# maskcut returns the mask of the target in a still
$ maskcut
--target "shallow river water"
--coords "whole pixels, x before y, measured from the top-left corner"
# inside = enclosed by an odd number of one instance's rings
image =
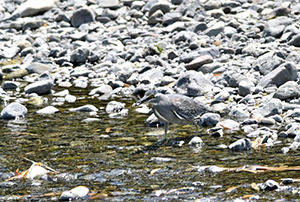
[[[106,201],[196,201],[217,201],[244,198],[251,196],[262,201],[266,201],[284,198],[290,200],[300,200],[299,186],[297,182],[290,184],[285,190],[265,191],[254,189],[253,184],[263,183],[270,179],[280,183],[282,178],[290,178],[299,179],[299,171],[271,172],[254,173],[248,172],[223,171],[217,172],[219,166],[232,168],[252,165],[269,166],[299,166],[299,150],[284,154],[279,150],[293,140],[281,139],[282,143],[270,148],[263,148],[246,152],[232,152],[228,149],[223,149],[218,146],[222,144],[227,145],[245,136],[242,132],[225,133],[223,137],[211,137],[206,132],[206,128],[201,128],[201,136],[205,144],[200,148],[192,147],[187,144],[194,135],[194,126],[186,126],[170,125],[169,141],[164,145],[161,141],[163,137],[163,128],[150,128],[145,126],[145,121],[148,115],[136,113],[131,106],[135,99],[131,97],[117,99],[125,103],[130,113],[123,118],[110,118],[105,111],[105,106],[110,100],[105,101],[87,96],[87,91],[70,89],[70,93],[79,99],[72,104],[55,105],[60,111],[53,115],[39,115],[35,112],[40,108],[27,105],[28,109],[28,115],[25,119],[8,121],[0,120],[1,129],[0,144],[0,170],[1,174],[0,193],[1,199],[18,198],[37,200],[57,200],[60,192],[82,185],[88,187],[93,194],[97,192],[107,194]],[[4,182],[16,169],[25,170],[32,164],[22,158],[22,156],[37,162],[42,162],[60,172],[45,179]],[[71,112],[67,109],[92,103],[100,110],[96,114]],[[101,121],[87,122],[82,122],[87,118],[99,118]],[[51,100],[52,96],[44,96]]]

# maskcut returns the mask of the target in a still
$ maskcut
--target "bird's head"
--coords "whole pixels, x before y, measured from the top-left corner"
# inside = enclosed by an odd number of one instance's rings
[[[132,105],[134,106],[138,106],[143,103],[145,102],[150,101],[154,98],[155,98],[155,97],[158,93],[158,91],[154,90],[148,90],[141,99],[137,101],[137,102]]]

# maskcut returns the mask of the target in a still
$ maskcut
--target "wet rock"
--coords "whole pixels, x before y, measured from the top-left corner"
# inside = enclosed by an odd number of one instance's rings
[[[23,105],[19,103],[15,102],[13,102],[6,106],[1,112],[1,118],[4,119],[13,119],[21,117],[25,117],[27,114],[27,108]]]
[[[51,80],[43,80],[41,81],[37,81],[28,85],[24,88],[25,92],[26,93],[28,94],[32,93],[36,93],[40,95],[50,93],[52,89],[54,84],[53,83]]]
[[[160,157],[153,157],[148,161],[153,162],[157,164],[167,163],[168,162],[175,161],[175,159],[174,158]]]
[[[177,81],[174,85],[175,89],[176,92],[180,94],[185,94],[189,96],[196,96],[203,95],[211,90],[213,87],[214,86],[212,82],[208,80],[204,77],[203,73],[194,71],[195,70],[191,70],[184,73],[179,77]]]
[[[276,181],[272,180],[267,180],[265,183],[261,184],[259,184],[259,186],[262,190],[271,191],[278,189],[280,186]]]
[[[223,137],[224,132],[224,128],[220,126],[216,126],[216,127],[208,129],[207,132],[208,134],[214,137]],[[226,147],[227,149],[227,146]]]
[[[84,8],[80,8],[74,12],[71,18],[71,25],[74,27],[78,27],[83,24],[85,23],[89,23],[94,21],[95,19],[94,13],[93,12],[90,8],[86,7],[82,7]]]
[[[72,108],[68,109],[71,111],[78,112],[97,112],[98,110],[95,106],[91,105],[88,104],[88,105],[81,106],[76,108]]]
[[[222,127],[226,130],[239,130],[239,128],[240,124],[237,122],[233,120],[230,119],[226,119],[222,121],[217,124],[217,126],[221,126]]]
[[[17,89],[20,85],[20,84],[19,82],[9,81],[5,81],[1,84],[1,88],[4,90],[13,90]]]
[[[110,101],[107,105],[105,110],[106,110],[107,113],[114,113],[119,112],[123,109],[124,109],[126,104],[124,103],[119,102],[115,101]]]
[[[61,201],[66,201],[83,200],[87,200],[89,197],[88,192],[89,194],[89,189],[87,187],[83,186],[78,186],[68,191],[64,191],[61,195],[58,200]]]
[[[292,63],[284,63],[260,79],[259,83],[256,85],[259,87],[266,87],[269,85],[273,84],[277,86],[278,87],[288,81],[293,81],[297,80],[298,76],[297,71],[295,67]]]
[[[295,98],[298,98],[300,95],[300,87],[297,82],[293,81],[288,81],[279,87],[273,96],[275,98],[279,98],[277,99],[283,100]]]
[[[229,149],[232,151],[247,151],[252,149],[252,144],[250,139],[246,138],[242,139],[240,139],[233,143],[229,145]]]
[[[60,110],[55,107],[51,106],[48,106],[44,108],[37,111],[38,114],[53,114],[59,111]]]
[[[110,85],[108,85],[104,84],[106,85],[101,85],[100,87],[93,89],[90,91],[89,95],[93,95],[97,94],[102,95],[111,93],[113,89],[112,88]]]
[[[204,144],[203,140],[199,137],[195,136],[197,137],[193,137],[188,144],[191,146],[197,147],[198,148],[204,145]]]

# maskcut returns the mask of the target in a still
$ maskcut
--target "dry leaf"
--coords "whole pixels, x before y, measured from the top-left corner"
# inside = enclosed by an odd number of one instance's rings
[[[107,127],[105,130],[106,133],[109,133],[110,132],[112,128],[111,127]]]
[[[93,193],[89,194],[90,199],[93,200],[102,200],[108,197],[108,195],[104,193]]]
[[[227,193],[231,193],[237,190],[238,187],[231,187],[227,189],[226,192]]]
[[[162,169],[160,168],[156,168],[158,169],[154,169],[150,171],[150,175],[152,175],[159,171],[160,170]]]
[[[252,195],[251,194],[247,195],[244,195],[242,198],[246,200],[251,198],[255,196],[256,195]]]
[[[218,77],[216,76],[221,76],[223,74],[221,73],[214,73],[213,76]]]
[[[257,185],[256,183],[252,183],[251,185],[251,189],[252,188],[257,191],[261,190],[260,189]]]

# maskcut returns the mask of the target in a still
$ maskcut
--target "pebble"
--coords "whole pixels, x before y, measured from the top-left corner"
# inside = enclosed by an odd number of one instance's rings
[[[39,114],[53,114],[59,111],[60,110],[52,106],[48,106],[46,107],[41,109],[36,112]]]

